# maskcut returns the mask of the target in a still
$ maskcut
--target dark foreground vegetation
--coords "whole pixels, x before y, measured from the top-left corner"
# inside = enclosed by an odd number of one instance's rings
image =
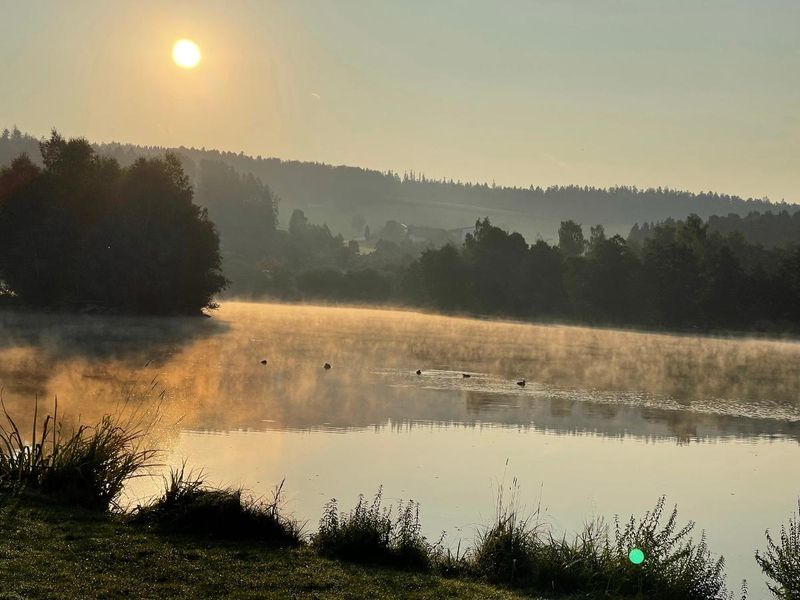
[[[534,515],[523,515],[515,503],[514,487],[510,501],[500,492],[495,520],[477,534],[475,547],[453,553],[439,541],[432,544],[422,535],[418,504],[400,504],[395,515],[383,505],[380,490],[371,502],[360,497],[354,509],[342,513],[334,499],[326,507],[318,530],[308,538],[300,525],[283,511],[280,485],[269,502],[250,498],[240,490],[211,488],[181,469],[172,473],[160,498],[126,513],[117,506],[122,483],[140,474],[154,456],[137,446],[141,433],[127,433],[111,418],[68,435],[61,424],[24,443],[19,429],[8,414],[0,441],[0,565],[1,592],[44,597],[74,598],[128,595],[154,597],[252,597],[298,595],[337,597],[510,597],[514,594],[569,598],[636,598],[704,600],[733,598],[725,586],[722,558],[713,557],[703,538],[692,539],[693,522],[679,526],[676,509],[667,515],[663,498],[641,518],[614,522],[613,533],[600,521],[588,525],[572,539],[552,537]],[[798,598],[799,522],[792,518],[777,542],[767,533],[767,551],[755,554],[776,598],[787,600]],[[635,565],[628,555],[632,549],[642,550],[645,561]]]
[[[517,594],[480,583],[439,577],[429,573],[361,565],[323,558],[306,546],[279,548],[250,539],[209,539],[201,536],[167,534],[128,524],[124,518],[25,496],[4,499],[0,511],[0,599],[38,598],[58,600],[84,600],[90,598],[177,598],[188,600],[230,598],[254,599],[267,598],[420,598],[433,600],[452,598],[481,600],[518,598]]]
[[[98,156],[89,143],[79,138],[67,141],[55,133],[39,145],[44,167],[37,166],[24,154],[0,170],[0,293],[28,306],[159,314],[192,314],[213,305],[213,296],[224,287],[217,233],[205,210],[193,203],[193,190],[176,156],[138,160],[123,169],[114,159]]]
[[[201,478],[186,472],[184,467],[171,471],[169,480],[165,482],[165,492],[149,505],[137,507],[132,516],[132,522],[153,527],[166,532],[216,536],[226,538],[259,540],[266,543],[284,546],[297,546],[302,542],[301,526],[294,520],[284,515],[282,511],[282,484],[276,488],[270,502],[250,497],[241,489],[218,489],[206,486]]]

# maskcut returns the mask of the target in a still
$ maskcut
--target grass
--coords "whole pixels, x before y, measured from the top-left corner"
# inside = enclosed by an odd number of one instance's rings
[[[117,515],[108,515],[74,506],[63,506],[48,499],[4,495],[0,513],[0,596],[66,600],[98,598],[174,598],[179,599],[226,598],[245,599],[268,598],[311,598],[356,599],[366,598],[477,599],[495,600],[521,598],[518,593],[472,582],[441,578],[431,574],[329,560],[320,556],[308,547],[278,548],[252,540],[216,540],[212,543],[204,537],[162,533],[157,530],[133,526]]]
[[[278,545],[296,546],[302,542],[301,526],[294,520],[284,515],[282,511],[282,497],[283,481],[276,487],[270,500],[266,501],[246,496],[242,489],[221,489],[207,486],[200,475],[196,476],[186,472],[185,465],[178,469],[173,469],[165,483],[165,492],[149,505],[137,509],[132,517],[133,522],[145,524],[166,531],[235,539],[252,539]]]
[[[372,501],[368,502],[362,494],[353,509],[348,513],[339,512],[337,500],[333,499],[327,503],[317,533],[312,536],[312,544],[322,555],[358,562],[388,564],[399,567],[426,570],[430,569],[440,551],[441,544],[430,544],[421,534],[418,503],[410,502],[398,505],[398,516],[392,520],[391,510],[382,506],[382,492],[380,488]]]
[[[492,525],[478,532],[477,541],[471,563],[476,572],[491,582],[512,585],[530,585],[534,572],[534,557],[539,538],[538,526],[532,524],[534,517],[538,516],[538,511],[532,515],[523,515],[517,501],[519,488],[515,477],[509,489],[511,497],[506,501],[504,485],[499,486],[497,497],[495,521]]]
[[[781,525],[780,539],[776,542],[768,531],[766,532],[767,548],[764,553],[756,552],[756,560],[764,573],[770,580],[768,587],[775,597],[784,600],[795,600],[800,598],[800,502],[798,502],[798,516],[789,518],[788,526]]]
[[[47,415],[37,434],[38,402],[35,409],[31,434],[27,440],[0,398],[6,425],[0,425],[0,487],[16,491],[27,490],[55,497],[64,502],[101,510],[117,507],[117,500],[126,482],[152,463],[155,451],[143,447],[144,431],[109,416],[104,417],[95,427],[82,425],[76,429],[70,429],[57,419],[58,406],[56,401],[53,416]]]
[[[507,503],[500,492],[495,522],[478,536],[472,564],[477,573],[494,582],[527,589],[537,593],[562,595],[578,593],[601,597],[643,597],[655,600],[722,600],[730,597],[725,585],[723,558],[713,559],[706,545],[703,533],[697,543],[690,536],[695,524],[690,522],[682,527],[677,526],[677,507],[664,519],[665,497],[660,498],[653,511],[648,511],[640,520],[633,517],[623,526],[616,518],[613,540],[602,520],[589,523],[573,540],[557,539],[545,532],[536,519],[538,513],[528,516],[522,515],[513,495]],[[632,547],[644,551],[645,561],[640,565],[634,565],[627,558]]]

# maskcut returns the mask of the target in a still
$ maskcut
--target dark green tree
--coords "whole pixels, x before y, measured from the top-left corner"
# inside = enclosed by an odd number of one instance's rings
[[[559,242],[558,246],[562,253],[566,257],[576,257],[582,255],[586,249],[586,244],[581,225],[571,220],[561,222],[558,233]]]
[[[142,159],[122,170],[114,159],[99,157],[84,139],[65,140],[55,132],[40,145],[44,168],[39,169],[23,156],[0,172],[0,277],[21,302],[31,305],[70,308],[94,307],[106,310],[159,314],[192,313],[214,305],[212,297],[226,286],[221,274],[218,236],[205,211],[192,202],[193,192],[177,158],[169,154],[165,159]]]

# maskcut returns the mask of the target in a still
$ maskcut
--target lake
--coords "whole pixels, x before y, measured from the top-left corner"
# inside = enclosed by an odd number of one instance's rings
[[[102,317],[0,313],[0,380],[5,404],[13,415],[31,415],[36,397],[41,411],[50,410],[56,395],[60,414],[87,424],[119,409],[159,417],[150,439],[164,449],[163,462],[203,470],[208,481],[222,485],[243,485],[262,496],[285,478],[288,510],[314,528],[327,499],[337,498],[342,508],[351,508],[360,492],[371,497],[381,485],[386,501],[419,500],[424,531],[431,539],[446,531],[448,545],[470,545],[476,529],[493,518],[497,488],[518,480],[520,501],[556,534],[572,533],[592,517],[642,515],[665,493],[669,506],[677,502],[681,522],[692,519],[706,532],[711,552],[725,555],[730,589],[747,577],[754,598],[767,597],[753,553],[764,545],[764,530],[777,530],[797,508],[800,483],[800,345],[794,342],[642,333],[627,331],[456,318],[393,310],[225,302],[211,319]],[[128,490],[127,503],[142,502],[158,488],[159,478],[138,479]]]

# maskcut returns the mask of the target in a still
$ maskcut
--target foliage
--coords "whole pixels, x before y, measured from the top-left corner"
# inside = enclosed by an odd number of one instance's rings
[[[201,160],[198,165],[195,185],[197,204],[206,208],[209,216],[219,231],[223,271],[230,282],[230,291],[235,294],[263,294],[266,290],[266,281],[261,267],[276,251],[278,242],[277,225],[277,198],[269,187],[251,174],[241,174],[222,161]]]
[[[313,546],[324,555],[359,562],[373,562],[409,568],[429,568],[433,563],[433,558],[438,552],[439,544],[432,545],[422,536],[419,515],[419,506],[413,502],[398,505],[398,518],[392,519],[390,510],[382,506],[382,492],[380,488],[370,504],[362,494],[351,512],[345,513],[339,511],[337,502],[334,498],[326,504],[317,533],[312,538]]]
[[[653,510],[648,512],[639,520],[632,517],[623,527],[616,518],[613,552],[616,558],[616,578],[620,593],[644,593],[645,597],[657,599],[681,598],[701,600],[727,597],[723,572],[724,558],[713,559],[705,543],[705,533],[701,534],[700,541],[696,542],[689,537],[695,525],[692,521],[679,529],[677,522],[677,506],[662,524],[666,498],[661,497]],[[639,548],[644,552],[645,560],[641,565],[634,565],[626,559],[631,548]]]
[[[177,157],[169,154],[164,159],[139,159],[123,170],[115,160],[97,155],[87,141],[81,139],[65,140],[55,132],[39,145],[44,167],[37,167],[23,154],[8,167],[0,170],[0,278],[22,303],[34,306],[119,311],[155,314],[197,313],[200,309],[214,306],[213,296],[226,285],[221,273],[218,235],[205,210],[192,203],[193,191]]]
[[[763,246],[767,248],[775,248],[787,245],[797,245],[800,240],[800,212],[793,207],[791,211],[786,209],[775,212],[768,210],[763,212],[753,211],[743,214],[733,213],[714,215],[710,215],[707,220],[709,233],[716,233],[726,236],[731,234],[740,236],[745,241],[750,244]],[[652,236],[656,228],[666,225],[675,225],[674,219],[667,219],[661,223],[646,222],[634,225],[631,230],[628,239],[637,243],[641,244]]]
[[[800,501],[798,501],[798,517],[790,517],[788,525],[781,525],[780,539],[776,542],[768,531],[766,532],[767,548],[764,553],[756,552],[756,560],[764,573],[772,581],[767,585],[775,597],[784,600],[795,600],[800,597]]]
[[[558,235],[558,246],[562,253],[566,257],[576,257],[583,254],[587,244],[584,237],[581,225],[571,220],[567,220],[562,222],[559,228]]]
[[[142,447],[144,432],[107,416],[93,427],[81,426],[75,430],[68,430],[62,421],[57,421],[57,403],[55,414],[46,416],[37,436],[37,410],[34,417],[30,442],[26,441],[19,427],[3,406],[7,426],[0,426],[0,486],[16,491],[26,490],[43,494],[59,501],[102,510],[117,506],[117,501],[125,483],[152,463],[155,452]]]
[[[695,543],[689,536],[694,526],[691,522],[679,529],[677,525],[677,507],[666,520],[662,519],[665,501],[662,496],[654,509],[638,520],[633,517],[622,527],[617,519],[613,541],[603,521],[590,522],[571,540],[554,538],[534,519],[537,515],[523,516],[514,497],[507,504],[499,494],[496,521],[479,535],[473,558],[474,570],[492,582],[525,587],[541,593],[611,594],[616,597],[642,597],[664,600],[679,598],[690,600],[723,600],[729,597],[725,587],[722,558],[714,560],[706,547],[704,535]],[[642,565],[635,565],[627,559],[631,548],[641,548],[646,558]]]
[[[232,539],[254,539],[280,545],[298,545],[301,540],[301,527],[297,522],[283,514],[283,481],[276,487],[270,500],[266,501],[245,497],[241,489],[220,489],[208,487],[200,476],[186,471],[184,465],[179,469],[171,470],[169,480],[165,480],[165,492],[151,504],[138,508],[133,517],[134,522],[147,524],[166,531],[213,536]]]
[[[407,270],[415,276],[408,282],[417,289],[408,295],[416,303],[429,304],[443,310],[461,310],[518,317],[557,317],[581,321],[676,328],[719,328],[746,329],[765,328],[800,329],[800,248],[766,249],[749,245],[739,237],[712,234],[699,217],[693,215],[685,220],[658,226],[642,247],[615,235],[608,239],[600,227],[594,227],[588,244],[584,243],[576,224],[565,223],[564,242],[557,248],[540,240],[529,247],[522,237],[491,225],[486,219],[478,222],[461,249],[451,246],[428,250]]]

